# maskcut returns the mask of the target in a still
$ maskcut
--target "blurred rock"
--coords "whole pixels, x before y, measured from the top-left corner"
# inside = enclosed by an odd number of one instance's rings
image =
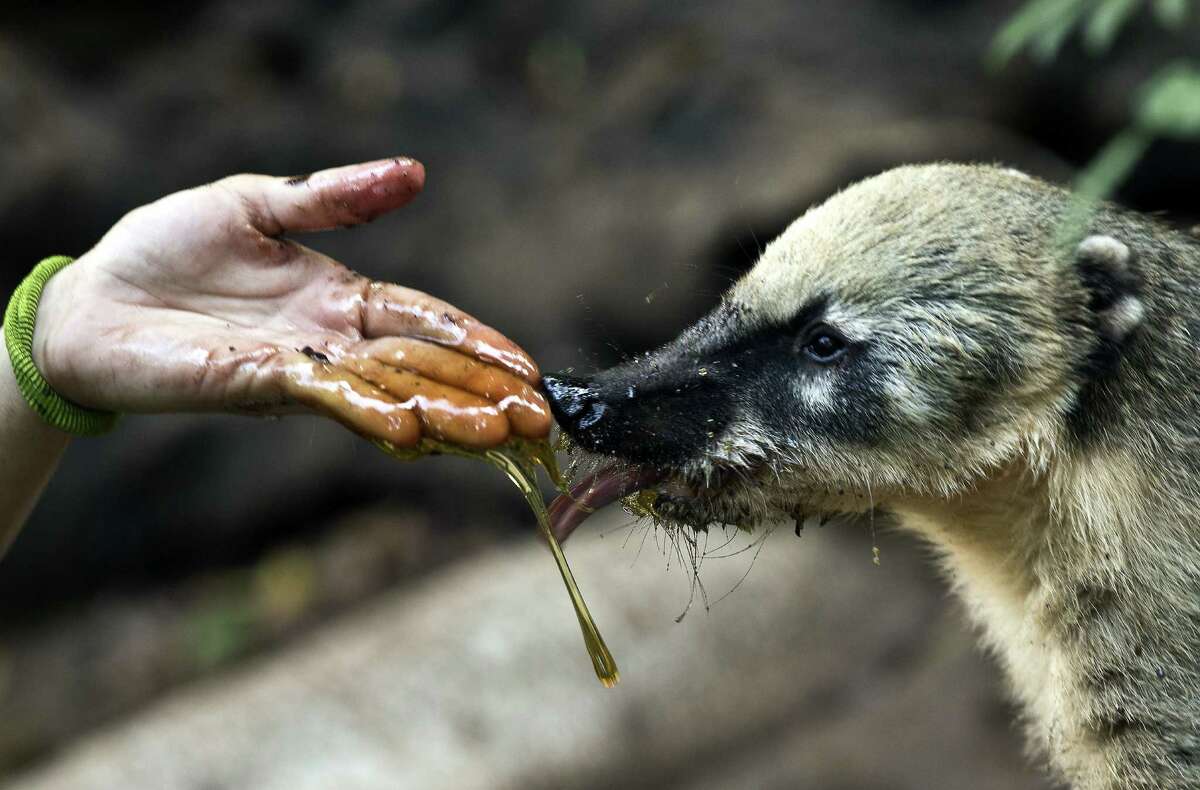
[[[461,525],[450,531],[418,511],[379,508],[353,512],[335,519],[321,538],[284,542],[250,566],[212,570],[138,593],[109,593],[25,628],[9,628],[0,643],[0,704],[6,724],[0,728],[0,776],[47,756],[56,746],[92,728],[101,727],[143,705],[174,686],[208,676],[308,631],[387,589],[436,572],[447,563],[499,542],[496,522]],[[526,536],[534,530],[525,514]]]
[[[227,677],[177,693],[121,726],[88,738],[53,764],[4,785],[9,790],[143,788],[147,790],[357,788],[811,787],[902,790],[935,787],[1008,788],[1045,786],[1021,758],[1009,709],[1001,700],[993,669],[984,670],[965,627],[926,576],[917,550],[896,536],[882,541],[883,566],[872,566],[870,538],[846,527],[813,531],[797,542],[786,529],[772,535],[742,585],[706,612],[697,604],[679,625],[673,621],[688,601],[688,575],[655,536],[617,528],[622,519],[609,516],[571,543],[568,554],[599,623],[622,668],[622,681],[614,691],[601,688],[592,674],[566,595],[547,552],[532,540],[462,562],[409,592],[396,593],[296,644],[278,656],[253,663]],[[756,553],[705,562],[701,573],[710,595],[719,597],[737,584]]]

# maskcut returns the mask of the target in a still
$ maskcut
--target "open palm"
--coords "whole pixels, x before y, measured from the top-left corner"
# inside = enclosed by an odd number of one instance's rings
[[[82,405],[99,409],[134,412],[198,410],[280,413],[305,408],[329,415],[362,434],[408,447],[425,435],[474,446],[492,446],[514,435],[536,438],[547,435],[550,423],[535,363],[511,340],[449,304],[412,289],[366,279],[333,260],[286,238],[284,234],[358,225],[408,202],[423,187],[424,168],[410,159],[394,159],[335,169],[292,180],[244,174],[169,196],[128,214],[89,253],[49,281],[39,313],[33,354],[41,372],[58,392]]]

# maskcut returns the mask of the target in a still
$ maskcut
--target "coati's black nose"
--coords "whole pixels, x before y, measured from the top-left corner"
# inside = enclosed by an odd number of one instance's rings
[[[564,432],[585,449],[641,462],[676,463],[705,450],[729,420],[728,400],[715,389],[700,384],[713,376],[695,376],[690,380],[674,376],[658,381],[635,377],[629,367],[605,370],[590,379],[560,373],[543,375],[543,385],[552,413]]]
[[[552,413],[562,429],[583,446],[593,451],[612,452],[616,450],[612,443],[614,429],[621,420],[617,410],[603,395],[600,389],[589,380],[564,374],[543,375],[543,383]]]
[[[605,406],[600,402],[598,392],[584,379],[564,374],[543,375],[542,381],[552,413],[561,426],[570,433],[574,433],[585,422],[594,424],[602,414],[595,414],[596,408]]]

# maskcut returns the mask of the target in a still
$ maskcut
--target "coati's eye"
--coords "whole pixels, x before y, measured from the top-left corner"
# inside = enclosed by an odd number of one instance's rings
[[[847,344],[844,338],[830,327],[823,325],[814,326],[807,334],[802,345],[804,353],[811,359],[822,364],[829,364],[838,360],[844,355],[847,349]]]

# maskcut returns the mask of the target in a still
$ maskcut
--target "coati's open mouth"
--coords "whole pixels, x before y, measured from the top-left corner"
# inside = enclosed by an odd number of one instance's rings
[[[561,541],[598,509],[624,498],[627,509],[634,515],[653,518],[657,524],[701,531],[716,523],[748,528],[763,517],[748,506],[750,489],[763,501],[763,487],[751,482],[758,472],[742,446],[737,470],[721,454],[722,437],[734,414],[733,402],[716,379],[724,379],[721,359],[700,366],[682,366],[677,375],[642,360],[631,372],[615,367],[589,378],[563,374],[544,374],[543,384],[553,415],[579,457],[602,464],[549,506],[552,527]],[[729,360],[729,370],[740,370],[751,363]]]
[[[691,483],[676,470],[650,465],[633,465],[618,461],[603,466],[574,484],[569,493],[558,496],[549,507],[551,526],[557,538],[562,541],[595,512],[608,505],[643,492],[651,496],[637,508],[637,515],[647,515],[696,530],[702,530],[714,522],[739,523],[729,510],[725,495],[729,493],[728,483],[730,475],[718,473],[704,483]]]
[[[559,540],[563,541],[581,524],[596,511],[622,498],[648,488],[663,480],[668,474],[666,470],[653,467],[630,467],[620,464],[611,464],[586,476],[572,487],[569,493],[560,495],[549,505],[549,513],[552,529]]]

